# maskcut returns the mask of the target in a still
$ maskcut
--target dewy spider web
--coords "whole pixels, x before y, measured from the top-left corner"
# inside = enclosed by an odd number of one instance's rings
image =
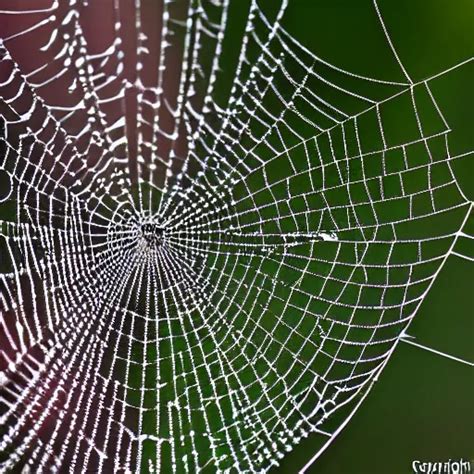
[[[312,433],[317,455],[345,425],[383,369],[458,238],[470,238],[463,228],[472,207],[455,177],[448,145],[449,128],[430,88],[430,79],[415,84],[401,63],[376,4],[373,13],[403,74],[401,82],[384,81],[353,74],[326,62],[298,42],[284,27],[286,3],[264,10],[258,1],[203,0],[178,1],[1,1],[0,86],[2,124],[1,149],[0,386],[2,471],[25,465],[35,470],[181,472],[237,470],[266,472],[302,439]],[[438,222],[449,210],[456,217],[447,228]]]

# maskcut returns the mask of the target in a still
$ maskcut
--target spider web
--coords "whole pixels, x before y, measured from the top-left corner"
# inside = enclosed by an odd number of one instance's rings
[[[267,471],[311,433],[317,456],[350,419],[395,350],[440,269],[459,239],[472,239],[465,227],[472,208],[453,171],[451,163],[469,154],[451,156],[448,138],[451,131],[430,88],[432,77],[415,84],[401,63],[376,4],[373,13],[402,72],[400,81],[387,81],[355,74],[322,60],[285,29],[286,1],[265,10],[259,2],[202,1],[27,1],[23,11],[14,0],[1,2],[0,87],[2,125],[0,163],[0,348],[1,470],[24,466],[37,470],[180,472],[214,470]],[[446,225],[441,218],[449,212],[454,216]]]

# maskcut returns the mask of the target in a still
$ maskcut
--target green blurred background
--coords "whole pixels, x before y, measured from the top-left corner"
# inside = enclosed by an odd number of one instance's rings
[[[377,383],[348,425],[307,472],[324,474],[343,473],[410,473],[413,460],[427,461],[470,460],[474,465],[474,375],[473,368],[401,342]],[[326,61],[355,73],[387,80],[403,81],[404,77],[385,39],[371,1],[332,0],[291,0],[285,25],[300,41]],[[474,2],[467,0],[379,0],[378,5],[395,48],[408,73],[415,82],[431,77],[473,56],[474,46]],[[473,295],[474,267],[470,261],[451,255],[407,332],[419,343],[470,361],[474,361],[474,342]],[[474,79],[472,62],[430,82],[430,86],[453,132],[449,138],[451,155],[465,153],[474,149],[473,131]],[[309,437],[283,460],[281,467],[274,471],[284,473],[296,472],[314,456],[314,438]],[[472,179],[474,175],[473,158],[471,154],[455,163],[455,172],[468,198],[473,199]],[[459,243],[459,252],[472,257],[474,252]],[[474,226],[472,212],[467,226],[472,233]]]

